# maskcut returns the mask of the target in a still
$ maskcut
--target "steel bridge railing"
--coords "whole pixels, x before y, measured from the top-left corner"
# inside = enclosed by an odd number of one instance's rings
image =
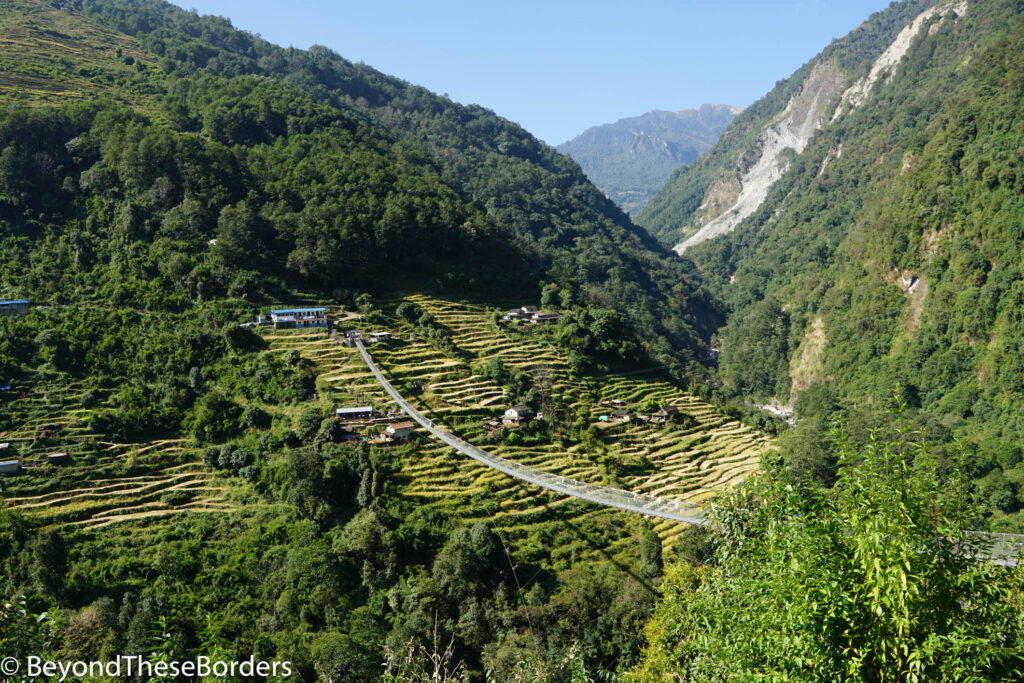
[[[563,494],[607,506],[651,516],[700,525],[704,520],[704,511],[700,505],[687,501],[671,500],[580,481],[523,465],[487,452],[438,427],[415,408],[390,384],[373,360],[361,339],[357,340],[356,345],[368,367],[391,398],[414,420],[438,439],[471,458],[514,478]]]
[[[584,482],[523,465],[487,452],[438,427],[415,408],[398,392],[384,376],[361,340],[356,340],[356,346],[372,373],[391,398],[414,420],[438,439],[471,458],[515,478],[555,492],[589,501],[601,505],[625,510],[641,514],[694,524],[704,524],[706,520],[705,511],[700,505],[693,502],[667,499]],[[973,531],[968,533],[979,541],[978,557],[1005,566],[1016,566],[1019,558],[1024,551],[1024,535]]]

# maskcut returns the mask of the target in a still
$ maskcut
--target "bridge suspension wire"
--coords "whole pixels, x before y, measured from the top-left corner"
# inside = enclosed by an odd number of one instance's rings
[[[698,504],[687,501],[673,500],[580,481],[523,465],[487,452],[438,427],[415,408],[392,386],[377,366],[361,339],[356,339],[356,345],[365,362],[379,383],[393,400],[414,420],[434,436],[458,451],[483,464],[515,478],[561,494],[589,501],[603,506],[617,508],[645,515],[698,525],[706,524],[708,520],[704,509]],[[968,532],[980,545],[976,558],[1004,566],[1016,566],[1019,558],[1024,552],[1024,535],[973,531]]]
[[[698,504],[687,501],[673,500],[580,481],[523,465],[487,452],[438,427],[415,408],[396,390],[384,376],[361,340],[356,340],[356,346],[372,373],[391,398],[414,420],[434,436],[451,447],[473,459],[514,478],[566,495],[582,499],[608,507],[613,507],[653,517],[658,517],[691,524],[703,524],[705,517],[704,509]]]

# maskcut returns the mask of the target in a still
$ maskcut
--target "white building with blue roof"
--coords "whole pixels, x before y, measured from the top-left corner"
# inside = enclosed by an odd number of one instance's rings
[[[326,307],[314,307],[313,308],[279,309],[270,311],[270,319],[276,329],[327,327]]]

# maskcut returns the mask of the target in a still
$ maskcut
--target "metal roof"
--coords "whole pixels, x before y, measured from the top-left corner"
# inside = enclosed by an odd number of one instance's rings
[[[373,406],[367,406],[363,407],[353,407],[339,408],[335,410],[336,414],[359,413],[367,412],[371,412],[374,410]]]
[[[291,309],[279,309],[270,311],[271,314],[291,314],[300,313],[323,312],[327,311],[325,307],[317,307],[313,308]]]
[[[11,460],[9,461],[4,461],[0,462],[0,467],[4,466],[19,465],[20,460]]]
[[[29,300],[0,300],[0,305],[17,304],[30,304]]]

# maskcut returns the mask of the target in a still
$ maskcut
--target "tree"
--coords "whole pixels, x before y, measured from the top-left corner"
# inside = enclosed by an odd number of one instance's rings
[[[559,301],[557,286],[551,285],[547,285],[542,290],[540,302],[542,307],[549,308],[555,306]]]
[[[262,219],[245,200],[223,208],[217,222],[216,242],[213,247],[213,253],[221,257],[228,266],[251,266],[258,263],[264,252],[263,238],[267,228]]]
[[[242,327],[238,325],[230,325],[225,329],[224,336],[225,340],[231,349],[240,352],[250,352],[262,349],[267,345],[263,339],[248,328]]]
[[[360,312],[365,315],[373,311],[374,303],[372,295],[366,292],[365,292],[358,295],[355,299],[355,303]]]
[[[271,416],[258,406],[251,404],[244,409],[241,419],[242,424],[245,428],[252,429],[261,429],[270,426],[271,422]]]
[[[194,410],[192,425],[192,434],[198,441],[218,441],[234,435],[239,431],[242,409],[239,405],[219,391],[212,391],[203,396]]]
[[[64,540],[58,531],[48,530],[40,533],[33,547],[31,573],[32,579],[37,588],[43,593],[50,596],[56,596],[63,590],[65,575],[67,568],[67,552]]]
[[[303,441],[309,441],[313,439],[319,430],[324,419],[323,411],[320,408],[313,406],[304,411],[300,417],[296,428],[296,432]]]
[[[648,629],[649,644],[642,664],[629,678],[635,681],[659,680],[670,671],[685,670],[692,680],[849,680],[877,682],[991,680],[1019,680],[1024,671],[1024,627],[1018,619],[1022,576],[974,559],[975,543],[966,531],[978,522],[956,462],[942,468],[927,443],[909,430],[898,415],[892,428],[877,432],[864,448],[854,449],[841,432],[834,439],[840,477],[832,493],[812,484],[795,485],[774,466],[716,507],[717,566],[695,568],[684,564],[670,572],[664,585],[665,600]]]
[[[648,529],[643,534],[641,538],[641,575],[648,579],[652,579],[661,575],[663,568],[661,539],[653,529]]]

